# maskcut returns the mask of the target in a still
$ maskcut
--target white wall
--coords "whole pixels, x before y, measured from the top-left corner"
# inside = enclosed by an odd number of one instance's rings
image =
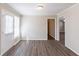
[[[4,32],[6,27],[5,26],[5,16],[4,18],[5,14],[13,15],[20,16],[16,11],[14,12],[13,10],[15,9],[10,8],[9,6],[5,4],[1,4],[1,56],[3,54],[8,50],[14,45],[21,40],[19,39],[14,39],[14,33],[6,34]]]
[[[54,19],[56,17],[50,16],[23,16],[22,20],[21,27],[22,38],[26,39],[27,40],[47,40],[47,36],[48,32],[47,27],[47,20],[50,19]]]
[[[1,54],[1,7],[0,9],[0,56]]]
[[[58,14],[58,17],[64,17],[65,19],[65,46],[69,48],[79,55],[79,4],[77,4],[65,10]]]

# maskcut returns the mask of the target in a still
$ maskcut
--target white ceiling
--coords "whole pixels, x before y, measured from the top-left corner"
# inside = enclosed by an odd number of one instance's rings
[[[45,3],[41,4],[45,7],[41,10],[37,10],[36,8],[38,5],[38,3],[10,3],[8,4],[16,10],[23,15],[55,15],[65,9],[73,5],[75,3]]]

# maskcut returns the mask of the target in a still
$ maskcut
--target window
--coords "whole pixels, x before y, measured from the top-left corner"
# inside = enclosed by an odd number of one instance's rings
[[[19,37],[20,32],[19,34],[20,30],[19,32],[20,27],[19,29],[20,25],[19,27],[20,23],[20,18],[16,16],[14,18],[14,38]]]
[[[16,16],[6,15],[5,18],[5,27],[6,25],[5,33],[7,34],[14,33],[14,38],[19,37],[20,33],[19,29],[20,31],[20,17]]]
[[[5,23],[6,21],[5,25],[6,27],[5,32],[6,34],[13,33],[13,16],[7,15],[5,17]]]

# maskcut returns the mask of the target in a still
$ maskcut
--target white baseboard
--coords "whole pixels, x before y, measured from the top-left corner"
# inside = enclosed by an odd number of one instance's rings
[[[13,45],[3,52],[0,54],[2,55],[7,52],[10,48],[17,44],[20,40],[17,40]]]
[[[47,40],[47,38],[45,39],[38,39],[34,38],[36,39],[32,38],[23,38],[20,40]]]
[[[17,40],[13,45],[13,46],[17,44],[20,40]]]
[[[24,40],[48,40],[46,39],[21,39]]]
[[[50,35],[49,33],[49,35],[55,39],[55,37]]]
[[[68,48],[74,52],[75,54],[79,55],[79,53],[77,52],[71,48],[66,46]]]

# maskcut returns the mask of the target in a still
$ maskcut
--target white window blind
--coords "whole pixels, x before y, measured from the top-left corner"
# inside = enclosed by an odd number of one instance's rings
[[[19,37],[20,32],[19,34],[20,30],[19,32],[20,27],[19,29],[20,25],[20,18],[16,16],[14,18],[14,38]]]
[[[5,17],[5,25],[6,27],[5,32],[6,34],[13,33],[13,16],[7,15]]]

